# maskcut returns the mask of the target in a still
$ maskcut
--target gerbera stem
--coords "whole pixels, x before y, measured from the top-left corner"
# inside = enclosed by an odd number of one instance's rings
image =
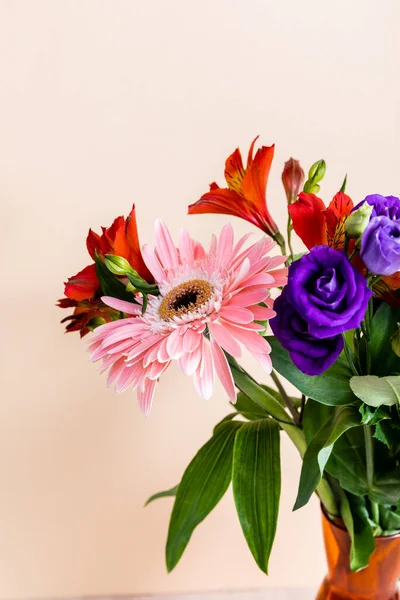
[[[254,401],[265,409],[271,417],[275,419],[279,424],[282,430],[284,430],[292,441],[303,458],[307,448],[306,440],[302,431],[290,418],[281,404],[276,399],[260,386],[244,371],[232,357],[228,357],[228,359],[234,380],[237,387]],[[339,514],[334,494],[327,481],[322,479],[316,491],[322,503],[330,515],[335,516]]]

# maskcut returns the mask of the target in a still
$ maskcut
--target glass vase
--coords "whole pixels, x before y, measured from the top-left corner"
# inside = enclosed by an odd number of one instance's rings
[[[400,596],[397,582],[400,575],[400,534],[386,537],[375,538],[376,548],[370,560],[369,566],[356,573],[350,571],[350,539],[347,531],[331,521],[322,513],[323,530],[328,566],[328,573],[320,589],[316,600],[400,600]]]

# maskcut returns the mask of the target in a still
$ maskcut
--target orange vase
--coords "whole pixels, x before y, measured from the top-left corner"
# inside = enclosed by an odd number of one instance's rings
[[[376,538],[376,548],[372,556],[368,567],[356,573],[350,571],[350,539],[346,530],[333,523],[323,514],[323,532],[326,550],[328,566],[328,574],[324,581],[318,594],[317,600],[400,600],[400,596],[397,584],[400,573],[400,534],[392,536]]]

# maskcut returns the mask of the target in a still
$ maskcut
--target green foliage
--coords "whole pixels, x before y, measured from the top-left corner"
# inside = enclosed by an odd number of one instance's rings
[[[365,503],[365,499],[349,494],[342,492],[341,503],[341,515],[351,538],[350,565],[352,571],[356,572],[366,567],[375,548],[374,536],[369,518],[369,514]]]
[[[268,413],[260,405],[256,403],[248,396],[242,392],[239,392],[237,396],[237,402],[233,405],[236,411],[244,416],[247,420],[255,420],[268,417]],[[271,389],[270,392],[279,402],[279,396],[278,398],[273,394],[271,393],[275,391]]]
[[[370,344],[372,373],[376,375],[383,376],[394,374],[400,372],[400,359],[395,353],[392,348],[391,341],[392,336],[396,333],[400,319],[400,309],[392,307],[388,304],[383,302],[376,312],[372,320],[371,327],[371,340]]]
[[[380,406],[376,408],[363,403],[360,407],[359,410],[362,417],[362,421],[361,421],[363,425],[375,425],[381,422],[383,419],[391,419],[390,408],[386,406]]]
[[[283,348],[275,337],[270,336],[266,338],[272,347],[272,351],[271,356],[274,369],[294,385],[301,393],[314,400],[330,406],[337,406],[341,405],[352,404],[357,401],[350,387],[349,383],[352,373],[346,361],[339,357],[335,363],[326,371],[321,375],[310,377],[301,372],[293,363],[287,351]]]
[[[177,485],[167,490],[153,494],[147,501],[145,505],[146,506],[153,502],[154,501],[160,498],[169,497],[175,497],[178,489],[178,485]]]
[[[112,274],[97,253],[95,254],[96,273],[100,283],[102,294],[106,296],[110,296],[118,299],[130,302],[135,302],[134,297],[131,293],[127,292],[125,286],[116,276]]]
[[[320,483],[325,467],[334,447],[336,440],[342,436],[347,430],[360,425],[360,416],[359,412],[355,407],[349,406],[340,406],[335,408],[332,415],[322,426],[311,441],[304,456],[298,494],[294,509],[296,510],[307,504],[312,494]]]
[[[390,406],[400,403],[400,376],[394,376],[380,377],[373,375],[367,375],[365,376],[353,376],[350,381],[350,386],[354,394],[366,404],[373,407],[378,407],[383,405]]]
[[[238,432],[235,439],[232,480],[234,497],[237,511],[244,535],[254,558],[262,571],[268,574],[268,562],[275,535],[278,517],[281,485],[280,458],[280,441],[279,426],[272,419],[263,419],[243,425]]]
[[[221,499],[229,485],[232,475],[233,448],[236,434],[243,424],[238,422],[230,421],[219,426],[210,440],[200,449],[187,468],[179,485],[170,521],[166,550],[166,558],[168,573],[176,566],[184,551],[194,530],[207,516]]]

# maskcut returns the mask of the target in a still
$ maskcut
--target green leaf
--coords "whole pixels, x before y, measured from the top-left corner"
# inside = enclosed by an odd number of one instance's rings
[[[400,376],[379,377],[374,375],[367,375],[365,376],[353,376],[350,381],[350,386],[355,395],[369,406],[378,407],[383,405],[390,406],[400,403]]]
[[[344,193],[346,189],[347,183],[347,174],[346,174],[341,187],[340,190],[340,191]]]
[[[272,351],[271,356],[274,368],[303,394],[323,404],[331,406],[347,405],[354,403],[356,399],[350,387],[349,383],[352,373],[346,361],[339,357],[331,367],[321,375],[315,376],[308,376],[301,372],[293,363],[287,351],[283,348],[275,337],[270,336],[266,338],[272,347]]]
[[[237,413],[231,413],[227,415],[226,415],[220,422],[216,424],[213,430],[213,436],[218,428],[223,425],[227,422],[231,421],[239,414]]]
[[[299,488],[297,499],[294,508],[296,510],[307,504],[312,494],[320,483],[327,462],[332,452],[335,442],[343,433],[349,429],[360,425],[360,415],[358,411],[355,407],[345,406],[338,406],[334,411],[331,417],[321,428],[312,440],[304,455]]]
[[[380,504],[386,504],[397,505],[400,500],[400,467],[397,467],[390,472],[379,475],[375,475],[372,489],[369,494],[370,501]]]
[[[369,560],[375,548],[375,543],[367,509],[363,498],[349,494],[347,495],[343,492],[341,500],[341,515],[351,538],[350,563],[351,571],[356,572],[368,566]]]
[[[237,396],[237,402],[233,405],[236,411],[244,416],[249,420],[255,420],[268,417],[268,413],[256,403],[248,396],[242,392],[239,392]],[[274,396],[279,402],[279,399],[274,395]],[[275,391],[274,390],[270,390],[270,393]]]
[[[328,406],[320,403],[314,400],[308,399],[304,408],[302,425],[307,444],[308,446],[316,434],[332,415],[334,413],[335,407]]]
[[[360,413],[362,416],[362,425],[377,425],[380,421],[391,418],[390,411],[390,407],[382,406],[377,408],[368,406],[367,404],[363,403],[359,409]]]
[[[397,324],[400,319],[400,308],[391,307],[387,302],[383,302],[372,319],[371,328],[371,341],[370,345],[372,373],[381,376],[389,375],[400,371],[400,359],[393,351],[390,340],[397,330]]]
[[[380,505],[379,508],[380,522],[384,535],[392,535],[400,531],[400,513],[396,510],[392,510],[391,506],[386,506]]]
[[[365,441],[363,427],[355,427],[345,432],[336,442],[330,458],[326,466],[326,471],[338,480],[342,488],[356,495],[364,495],[368,494],[368,490],[366,470]]]
[[[110,272],[97,253],[95,255],[96,273],[100,283],[102,294],[106,296],[111,296],[118,299],[134,303],[134,297],[131,293],[127,292],[124,284],[114,275]]]
[[[149,505],[152,502],[160,498],[169,497],[175,497],[178,489],[178,485],[177,485],[172,488],[171,489],[156,493],[149,498],[146,503],[145,506]]]
[[[218,503],[228,488],[232,475],[233,446],[236,434],[243,424],[238,422],[231,421],[219,426],[210,440],[200,449],[187,468],[179,485],[170,521],[166,550],[166,559],[168,572],[172,571],[177,564],[185,549],[195,528],[202,522]]]
[[[264,573],[268,574],[268,562],[275,535],[278,516],[281,485],[280,458],[280,441],[279,426],[269,418],[244,424],[236,436],[234,452],[232,482],[236,508],[243,532],[251,552],[259,567]]]

